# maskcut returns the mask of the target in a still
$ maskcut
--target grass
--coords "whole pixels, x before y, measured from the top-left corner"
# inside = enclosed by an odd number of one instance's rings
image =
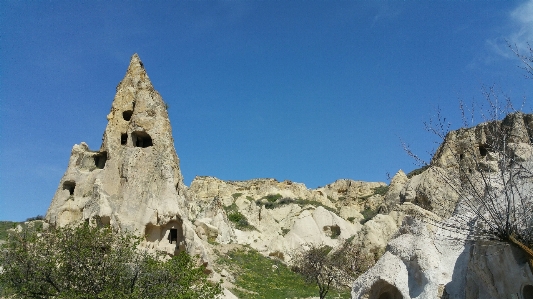
[[[236,193],[232,194],[233,199],[235,200],[240,197],[243,193]]]
[[[235,284],[237,288],[231,290],[237,297],[251,299],[270,299],[318,297],[318,289],[315,285],[307,284],[300,275],[291,271],[287,266],[277,259],[272,259],[265,257],[252,249],[245,247],[243,249],[239,249],[229,252],[218,259],[217,263],[231,269],[235,276]],[[332,289],[328,294],[327,298],[332,298],[340,295],[340,298],[350,298],[350,290],[346,289],[339,293]]]

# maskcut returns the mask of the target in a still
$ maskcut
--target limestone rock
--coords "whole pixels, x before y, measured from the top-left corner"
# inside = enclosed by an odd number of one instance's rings
[[[481,161],[491,158],[486,156],[490,151],[489,145],[495,142],[494,131],[505,132],[509,137],[506,142],[520,144],[530,144],[530,141],[533,136],[533,115],[517,112],[508,115],[501,121],[486,122],[470,128],[465,128],[449,132],[444,141],[437,150],[431,162],[432,165],[447,169],[452,168],[457,169],[460,165],[466,169],[470,167],[473,171],[476,167],[472,162],[472,158]]]
[[[303,184],[290,181],[279,182],[274,179],[254,179],[247,181],[224,181],[213,177],[199,176],[194,179],[188,191],[189,196],[193,204],[189,206],[190,217],[206,217],[205,213],[211,210],[208,206],[216,198],[224,206],[230,206],[238,199],[246,199],[250,201],[265,201],[265,197],[273,195],[281,198],[300,199],[315,201],[327,207],[344,211],[342,217],[358,217],[358,213],[366,209],[377,209],[383,202],[383,196],[375,194],[375,188],[386,186],[383,182],[365,182],[342,179],[328,185],[314,189],[309,189]]]

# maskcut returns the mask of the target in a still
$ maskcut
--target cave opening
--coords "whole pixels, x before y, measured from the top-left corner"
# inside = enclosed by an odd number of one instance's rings
[[[63,184],[63,188],[64,190],[68,190],[70,195],[74,195],[74,192],[76,184],[74,181],[65,181]]]
[[[177,244],[178,238],[178,230],[176,229],[170,229],[169,236],[169,243],[173,244]]]
[[[125,145],[127,144],[128,136],[126,133],[122,133],[121,136],[121,145]]]
[[[95,166],[99,169],[103,169],[105,166],[107,159],[107,152],[103,151],[105,152],[101,152],[93,156]]]
[[[523,289],[523,299],[533,299],[533,285],[525,285]]]
[[[132,133],[132,137],[133,145],[136,147],[140,147],[144,148],[148,147],[153,146],[152,138],[151,137],[148,133],[141,131],[136,131]]]
[[[128,111],[124,111],[123,114],[123,119],[126,121],[130,121],[132,116],[133,112],[132,110],[126,110]]]
[[[485,145],[482,144],[478,146],[479,152],[482,157],[485,157],[488,153],[488,147]]]

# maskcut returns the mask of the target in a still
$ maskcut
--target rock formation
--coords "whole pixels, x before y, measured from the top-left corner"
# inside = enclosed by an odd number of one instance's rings
[[[339,180],[326,186],[315,189],[307,189],[304,184],[288,181],[279,182],[274,179],[255,179],[247,181],[224,181],[211,177],[196,177],[188,190],[189,202],[189,217],[196,219],[201,228],[197,228],[198,235],[207,242],[209,238],[218,243],[229,243],[246,244],[266,255],[282,253],[285,261],[290,261],[291,257],[307,243],[326,244],[335,247],[344,240],[354,236],[376,247],[383,248],[401,222],[399,213],[395,212],[390,215],[382,215],[361,225],[366,218],[360,213],[366,211],[377,211],[383,202],[383,196],[376,193],[376,188],[385,187],[385,183],[377,183],[346,180]],[[227,214],[240,213],[249,225],[245,227],[227,220]]]
[[[111,226],[121,231],[131,231],[143,238],[142,246],[151,250],[163,251],[171,255],[183,250],[200,257],[210,267],[215,257],[213,247],[219,245],[247,245],[267,256],[274,256],[286,262],[308,243],[325,244],[335,247],[349,238],[365,244],[370,248],[383,248],[390,238],[397,230],[402,220],[403,212],[397,211],[374,217],[379,211],[384,212],[386,184],[343,179],[316,189],[308,189],[304,184],[288,181],[279,182],[274,179],[255,179],[247,181],[224,181],[211,177],[196,177],[189,188],[184,185],[165,103],[150,81],[139,56],[134,54],[125,76],[117,87],[100,149],[93,152],[86,143],[74,145],[67,169],[59,184],[46,215],[47,223],[58,226],[88,222],[94,225]],[[231,274],[221,275],[215,272],[214,279],[231,277]],[[226,298],[233,298],[230,292],[225,290]],[[394,197],[400,191],[394,189]]]
[[[480,172],[484,172],[487,178],[494,178],[505,167],[521,166],[532,170],[533,147],[531,142],[533,123],[533,115],[514,113],[499,121],[484,123],[474,127],[449,132],[433,158],[429,167],[408,179],[401,171],[393,179],[385,199],[385,205],[406,215],[398,231],[388,244],[386,252],[372,268],[357,279],[353,286],[352,295],[353,299],[412,298],[453,298],[462,299],[501,298],[533,298],[533,274],[528,262],[529,257],[525,251],[510,243],[473,239],[455,226],[468,223],[474,227],[476,219],[466,206],[474,202],[458,195],[457,190],[467,182],[475,182]],[[527,206],[533,204],[529,195],[533,187],[532,180],[525,177],[520,182],[520,190],[526,192],[519,204]],[[513,164],[503,165],[501,155],[509,157]],[[501,147],[502,136],[507,137],[505,147]],[[490,179],[492,188],[497,188],[497,181]],[[497,197],[492,203],[498,202]]]
[[[61,226],[84,221],[95,221],[100,225],[110,225],[118,229],[132,231],[144,236],[150,246],[173,254],[178,249],[202,254],[203,250],[195,247],[202,243],[195,241],[194,226],[187,220],[185,200],[185,188],[179,166],[179,160],[175,151],[171,128],[165,103],[152,84],[139,57],[135,54],[132,58],[125,76],[118,86],[111,110],[107,117],[108,121],[100,151],[91,151],[86,143],[82,143],[73,147],[68,167],[61,181],[46,215],[46,219],[52,224]]]

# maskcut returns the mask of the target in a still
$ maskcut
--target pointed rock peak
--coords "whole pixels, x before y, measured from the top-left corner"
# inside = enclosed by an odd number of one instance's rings
[[[119,85],[118,88],[123,87],[122,85],[131,86],[137,89],[142,88],[140,89],[146,88],[153,89],[152,84],[147,74],[143,64],[140,58],[136,52],[131,58],[130,63],[128,69],[124,78]]]
[[[138,54],[136,53],[134,53],[130,60],[129,68],[127,69],[135,68],[139,68],[144,69],[144,66]]]

